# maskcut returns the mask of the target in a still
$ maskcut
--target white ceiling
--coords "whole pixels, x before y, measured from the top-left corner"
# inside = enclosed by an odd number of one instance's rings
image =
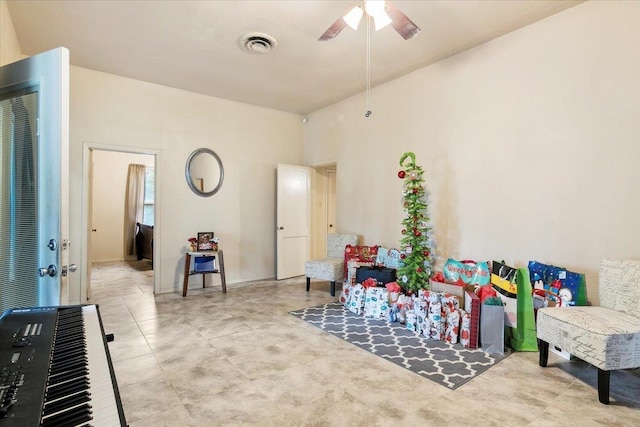
[[[347,27],[331,42],[317,42],[318,37],[340,16],[357,4],[359,0],[211,1],[102,1],[98,0],[44,1],[6,0],[22,51],[28,56],[60,46],[69,48],[72,65],[246,103],[304,115],[363,91],[365,87],[366,65],[366,26],[363,22],[357,32]],[[395,5],[423,30],[415,38],[405,41],[390,26],[371,34],[371,74],[372,86],[385,82],[554,14],[582,2],[559,0],[482,0],[415,1],[395,0]],[[263,32],[278,40],[279,48],[265,55],[251,54],[238,47],[238,39],[247,32]]]

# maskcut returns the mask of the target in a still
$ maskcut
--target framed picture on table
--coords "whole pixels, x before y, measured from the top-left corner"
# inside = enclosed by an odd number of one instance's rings
[[[214,251],[214,232],[197,232],[197,252],[206,251]]]

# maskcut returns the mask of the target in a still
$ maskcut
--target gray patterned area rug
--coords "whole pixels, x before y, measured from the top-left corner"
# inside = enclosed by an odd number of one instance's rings
[[[456,389],[509,355],[490,355],[479,349],[466,349],[460,344],[450,344],[443,341],[428,340],[424,337],[406,329],[402,324],[373,319],[351,313],[339,301],[289,312],[293,315],[325,331],[426,378],[451,389]]]

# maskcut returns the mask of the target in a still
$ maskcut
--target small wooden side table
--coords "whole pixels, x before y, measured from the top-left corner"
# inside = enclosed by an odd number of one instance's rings
[[[197,274],[202,274],[203,288],[204,288],[206,284],[205,279],[207,274],[220,274],[222,290],[224,294],[227,292],[226,287],[226,280],[224,267],[223,250],[217,250],[219,251],[197,252],[187,252],[185,255],[185,261],[182,296],[186,297],[188,286],[188,282],[189,276]],[[212,258],[213,262],[217,259],[219,268],[215,268],[215,264],[212,270],[195,271],[190,269],[192,257],[201,257]]]

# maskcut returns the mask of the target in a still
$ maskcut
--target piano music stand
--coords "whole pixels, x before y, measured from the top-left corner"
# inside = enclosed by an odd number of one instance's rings
[[[224,294],[227,292],[226,285],[226,280],[224,267],[223,250],[219,250],[217,251],[195,252],[187,252],[185,255],[185,261],[182,296],[186,297],[187,293],[189,276],[197,274],[202,274],[203,288],[206,288],[206,274],[220,274],[222,290]],[[192,257],[197,258],[207,258],[206,262],[212,261],[213,269],[196,270],[195,265],[194,266],[194,270],[191,270],[191,261]],[[215,269],[215,263],[217,259],[219,267]]]

